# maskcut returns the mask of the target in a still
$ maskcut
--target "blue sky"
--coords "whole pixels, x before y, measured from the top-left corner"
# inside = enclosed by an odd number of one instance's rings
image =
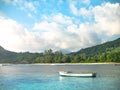
[[[0,45],[9,50],[19,52],[29,51],[32,52],[42,52],[47,49],[60,50],[76,51],[82,49],[80,48],[84,48],[103,43],[107,41],[116,39],[116,38],[120,37],[120,11],[119,13],[120,7],[120,1],[118,0],[0,0]]]

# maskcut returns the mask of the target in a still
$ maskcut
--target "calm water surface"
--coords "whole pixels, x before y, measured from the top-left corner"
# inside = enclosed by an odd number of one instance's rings
[[[114,64],[109,64],[111,65],[9,65],[0,67],[0,90],[120,90],[120,65],[115,66]],[[96,72],[97,74],[98,75],[94,78],[90,78],[72,77],[61,77],[58,75],[58,71],[60,70],[71,71],[77,71],[75,72],[83,71],[92,72]]]

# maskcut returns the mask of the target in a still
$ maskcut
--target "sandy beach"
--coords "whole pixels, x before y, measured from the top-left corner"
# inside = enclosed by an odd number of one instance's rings
[[[99,65],[103,64],[106,65],[104,64],[108,65],[107,64],[120,65],[120,63],[108,62],[104,62],[106,63],[40,63],[26,64],[18,64],[4,63],[0,63],[0,66],[4,66],[13,65]]]

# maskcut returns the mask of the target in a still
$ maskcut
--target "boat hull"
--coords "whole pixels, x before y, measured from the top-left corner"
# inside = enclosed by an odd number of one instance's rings
[[[61,76],[68,77],[95,77],[96,75],[96,73],[85,73],[81,72],[83,73],[78,73],[66,72],[59,72],[60,77]]]
[[[1,64],[0,64],[1,67],[3,65]]]

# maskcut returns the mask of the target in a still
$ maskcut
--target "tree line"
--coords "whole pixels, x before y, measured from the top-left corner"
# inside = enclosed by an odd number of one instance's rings
[[[46,49],[44,53],[38,54],[37,53],[35,54],[28,55],[18,59],[15,61],[13,62],[16,63],[14,62],[19,63],[90,63],[105,62],[120,62],[120,48],[116,48],[118,49],[114,50],[104,53],[98,54],[100,55],[89,56],[84,53],[79,54],[75,55],[68,55],[70,54],[66,55],[61,53],[63,52],[59,51],[53,52],[52,49],[47,50]]]
[[[17,53],[5,50],[5,49],[0,46],[0,63],[89,63],[106,62],[120,62],[120,38],[117,39],[113,41],[107,42],[103,44],[98,45],[91,47],[87,47],[89,48],[82,49],[77,52],[70,53],[68,54],[64,54],[60,51],[56,51],[54,53],[52,49],[46,50],[42,53],[34,53],[26,52],[22,53],[21,51],[21,53]]]

